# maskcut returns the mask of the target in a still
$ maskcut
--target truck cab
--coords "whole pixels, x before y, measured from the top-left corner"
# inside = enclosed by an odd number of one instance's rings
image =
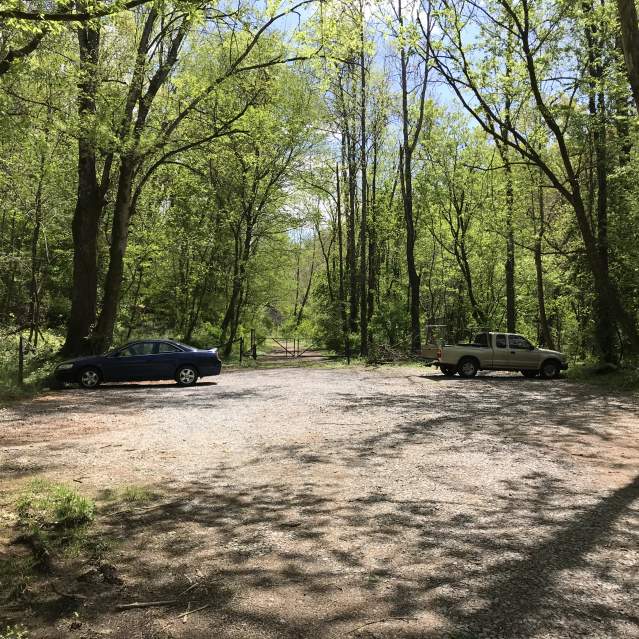
[[[566,356],[562,353],[536,347],[523,336],[515,333],[481,332],[475,335],[471,343],[442,346],[437,352],[436,364],[445,375],[458,374],[462,377],[474,377],[479,370],[519,371],[526,377],[534,377],[538,375],[544,378],[549,379],[557,377],[561,370],[567,369]]]

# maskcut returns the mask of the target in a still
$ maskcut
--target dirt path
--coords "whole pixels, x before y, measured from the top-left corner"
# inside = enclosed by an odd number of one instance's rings
[[[129,515],[101,516],[101,525],[122,540],[112,558],[124,583],[116,586],[77,584],[75,590],[89,597],[50,614],[38,607],[24,616],[35,637],[294,638],[380,637],[639,638],[639,400],[561,381],[552,383],[507,376],[487,376],[471,380],[449,379],[422,368],[389,368],[374,370],[305,368],[223,373],[218,382],[181,390],[172,385],[111,386],[95,392],[66,391],[0,412],[0,491],[10,492],[35,475],[72,483],[91,497],[124,485],[145,485],[162,494],[153,507]],[[196,583],[177,606],[113,612],[115,603],[173,597]],[[180,619],[190,600],[191,609],[206,608]],[[80,623],[73,627],[73,610],[78,612]]]

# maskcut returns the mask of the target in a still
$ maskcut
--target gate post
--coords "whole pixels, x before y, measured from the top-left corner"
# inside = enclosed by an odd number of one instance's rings
[[[244,342],[244,338],[240,336],[239,343],[240,347],[239,354],[239,360],[240,364],[241,364],[243,360]]]
[[[255,359],[256,361],[257,353],[256,335],[256,331],[255,329],[251,329],[251,355],[254,361]]]
[[[23,386],[24,380],[24,339],[21,333],[19,339],[18,369],[18,382],[19,386]]]

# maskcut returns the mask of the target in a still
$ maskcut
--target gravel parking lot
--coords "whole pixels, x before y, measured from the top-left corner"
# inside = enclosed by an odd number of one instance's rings
[[[107,490],[125,486],[146,486],[159,494],[151,505],[122,513],[101,509],[99,524],[119,541],[111,559],[122,583],[77,583],[67,574],[65,587],[88,598],[49,608],[42,603],[20,613],[36,637],[188,638],[318,638],[356,637],[639,638],[639,400],[560,380],[553,382],[490,374],[470,380],[452,379],[419,367],[345,368],[294,368],[225,372],[214,381],[183,389],[171,384],[113,385],[89,393],[76,390],[55,393],[0,411],[0,490],[7,496],[36,475],[62,481],[99,500]],[[173,599],[180,603],[115,612],[115,606],[124,602]],[[0,534],[0,559],[8,541],[9,531]],[[7,612],[4,619],[15,623],[15,613]]]

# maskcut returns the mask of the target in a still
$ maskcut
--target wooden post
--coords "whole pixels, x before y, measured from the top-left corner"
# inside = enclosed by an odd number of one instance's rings
[[[255,359],[256,361],[257,353],[256,333],[255,329],[251,329],[251,355],[254,361]]]
[[[24,339],[22,335],[19,335],[19,343],[18,366],[18,382],[19,386],[23,386],[24,380]]]
[[[240,364],[241,364],[243,360],[244,344],[244,338],[242,337],[240,337],[239,342],[240,346],[239,357]]]

